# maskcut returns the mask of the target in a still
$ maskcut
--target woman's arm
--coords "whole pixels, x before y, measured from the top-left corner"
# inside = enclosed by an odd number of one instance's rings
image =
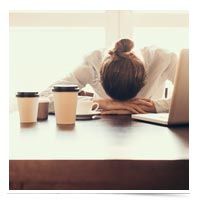
[[[156,112],[156,110],[153,101],[149,100],[151,99],[140,98],[142,99],[137,98],[135,99],[130,100],[126,101],[123,101],[123,102],[110,99],[104,99],[94,100],[94,101],[99,103],[100,107],[102,110],[102,114],[129,114],[154,112]]]
[[[91,81],[92,77],[91,67],[85,64],[83,64],[78,67],[71,73],[70,73],[64,78],[57,81],[52,84],[45,90],[40,93],[41,96],[45,96],[47,97],[52,94],[52,90],[54,85],[61,84],[61,85],[74,84],[78,85],[79,89],[81,89],[86,86],[85,85]]]

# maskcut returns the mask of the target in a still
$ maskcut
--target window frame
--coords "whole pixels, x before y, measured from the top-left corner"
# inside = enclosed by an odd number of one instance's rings
[[[79,11],[62,11],[58,12],[52,11],[33,11],[29,12],[19,11],[11,11],[9,17],[10,27],[46,27],[50,26],[59,27],[105,27],[106,43],[106,47],[110,46],[117,40],[125,37],[132,38],[132,31],[134,27],[189,27],[189,13],[186,11],[141,11],[119,10],[109,10],[107,11],[98,11],[94,12],[88,11],[83,12]]]

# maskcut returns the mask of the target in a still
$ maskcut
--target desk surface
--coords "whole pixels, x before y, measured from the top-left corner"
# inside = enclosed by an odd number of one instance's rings
[[[131,119],[130,115],[117,115],[101,116],[101,119],[91,120],[77,120],[75,126],[62,128],[57,126],[55,120],[55,116],[50,115],[47,121],[37,122],[33,127],[24,127],[20,125],[18,113],[14,113],[10,114],[10,160],[94,160],[114,159],[147,160],[170,160],[189,159],[189,126],[181,126],[170,128],[162,126],[135,121]]]

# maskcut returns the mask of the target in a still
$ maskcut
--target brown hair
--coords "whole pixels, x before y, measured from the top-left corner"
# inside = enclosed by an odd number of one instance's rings
[[[109,51],[109,56],[105,59],[103,63],[100,71],[102,84],[103,87],[106,92],[111,98],[122,101],[130,99],[135,96],[144,85],[145,76],[145,71],[144,66],[141,60],[134,55],[131,51],[133,49],[134,45],[133,41],[128,39],[122,39],[116,43],[114,49]]]

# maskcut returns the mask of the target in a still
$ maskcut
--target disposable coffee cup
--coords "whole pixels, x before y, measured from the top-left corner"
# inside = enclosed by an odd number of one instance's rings
[[[55,85],[53,89],[54,106],[56,121],[57,124],[75,124],[76,115],[77,99],[79,89],[77,85],[68,85],[62,86],[64,85]]]
[[[43,121],[48,119],[48,114],[49,104],[49,100],[48,98],[40,97],[39,100],[38,111],[37,120],[39,121]]]
[[[77,109],[76,114],[79,115],[89,114],[94,113],[98,110],[99,106],[99,104],[95,102],[94,102],[91,100],[79,100],[77,104]]]
[[[20,122],[23,123],[35,123],[37,120],[38,108],[38,104],[39,96],[38,92],[17,92],[16,97],[17,97],[18,107],[19,114],[20,118]]]

